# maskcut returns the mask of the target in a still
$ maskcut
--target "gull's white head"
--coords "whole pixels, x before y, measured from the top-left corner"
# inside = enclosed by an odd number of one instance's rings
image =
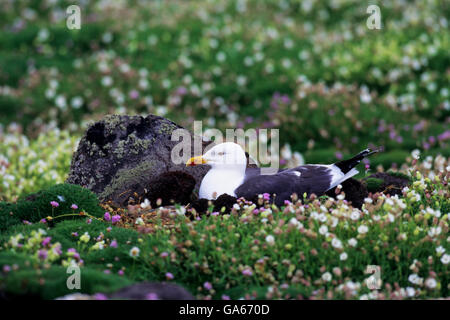
[[[190,158],[185,165],[190,166],[200,164],[206,164],[210,165],[214,169],[225,169],[238,170],[245,171],[247,160],[245,153],[241,146],[235,143],[231,142],[226,142],[217,145],[208,150],[204,155],[197,157]]]
[[[246,168],[247,160],[244,150],[238,144],[230,142],[225,142],[217,145],[213,147],[202,156],[194,157],[188,160],[186,164],[187,166],[191,166],[199,164],[207,164],[211,166],[211,170],[205,175],[200,186],[199,193],[199,198],[210,199],[214,199],[223,194],[228,194],[236,197],[234,190],[244,181]]]

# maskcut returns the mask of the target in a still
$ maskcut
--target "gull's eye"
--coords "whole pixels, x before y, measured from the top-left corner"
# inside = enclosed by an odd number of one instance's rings
[[[222,156],[226,153],[224,152],[219,152],[218,155],[220,156]]]

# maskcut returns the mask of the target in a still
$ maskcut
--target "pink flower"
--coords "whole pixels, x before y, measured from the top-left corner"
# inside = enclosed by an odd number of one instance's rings
[[[73,210],[77,210],[78,208],[79,207],[75,204],[72,204],[71,207]]]
[[[172,273],[168,272],[165,274],[167,280],[171,280],[175,278],[174,277]]]
[[[242,272],[242,273],[244,276],[248,276],[249,277],[253,275],[252,271],[249,269],[244,269]]]
[[[114,224],[120,221],[121,218],[120,215],[114,215],[112,218],[112,223]]]
[[[264,200],[270,200],[270,194],[268,193],[263,193],[263,196]]]
[[[118,273],[118,275],[123,276],[124,275],[124,271],[123,270],[119,270]]]
[[[111,221],[111,216],[109,212],[105,212],[104,216],[104,220],[107,221]]]
[[[134,90],[130,91],[129,95],[131,99],[137,99],[139,96],[139,92],[137,90]]]
[[[110,247],[115,248],[119,247],[118,246],[118,244],[116,240],[112,240],[110,244]]]
[[[221,299],[222,297],[222,300],[230,300],[230,297],[227,295],[222,295]]]
[[[48,254],[47,250],[39,250],[38,253],[38,258],[41,260],[45,260],[47,258]]]
[[[50,203],[53,208],[59,207],[59,203],[55,201],[51,201]]]
[[[211,290],[213,288],[211,283],[209,282],[205,282],[203,286],[206,290]]]
[[[47,223],[47,221],[44,217],[44,219],[42,219],[41,218],[40,223],[45,223],[43,224]]]
[[[51,237],[45,237],[42,241],[42,246],[44,246],[44,247],[48,245],[50,242],[51,241]]]
[[[164,258],[168,256],[169,254],[167,252],[163,252],[159,255],[163,258]]]
[[[8,265],[4,265],[3,268],[3,272],[7,273],[11,271],[11,267]]]

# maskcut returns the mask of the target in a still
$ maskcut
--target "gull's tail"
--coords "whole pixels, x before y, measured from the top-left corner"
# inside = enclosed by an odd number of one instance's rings
[[[336,166],[345,174],[347,173],[362,161],[364,158],[369,156],[375,153],[381,152],[383,148],[380,148],[375,150],[367,149],[366,149],[359,153],[355,156],[350,159],[340,161],[334,164]]]

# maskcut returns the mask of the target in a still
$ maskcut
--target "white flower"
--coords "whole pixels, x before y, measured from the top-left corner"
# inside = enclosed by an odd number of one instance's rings
[[[360,213],[356,210],[355,210],[351,213],[350,218],[355,221],[359,219],[360,217]]]
[[[358,230],[357,228],[358,233],[363,234],[367,233],[368,231],[368,227],[366,225],[362,225],[358,227]]]
[[[233,209],[238,210],[240,210],[240,208],[239,204],[235,203],[234,205],[233,203]]]
[[[112,85],[113,81],[111,77],[109,76],[105,76],[101,79],[101,83],[104,87],[108,87]]]
[[[289,221],[289,224],[293,226],[297,226],[299,222],[294,216],[293,219],[292,217]]]
[[[326,281],[327,282],[331,281],[332,277],[331,273],[329,272],[325,272],[322,276],[322,280]]]
[[[273,245],[275,241],[275,238],[271,235],[267,235],[265,239],[266,241],[269,245]]]
[[[415,289],[411,287],[407,287],[406,289],[406,293],[408,297],[414,297],[415,295]]]
[[[130,249],[129,255],[132,257],[138,257],[140,253],[140,249],[138,247],[134,247]]]
[[[353,247],[356,247],[357,246],[357,242],[359,242],[354,238],[352,238],[348,240],[348,244]]]
[[[441,233],[442,229],[439,225],[438,227],[434,227],[430,228],[429,232],[428,230],[428,234],[431,238],[432,237],[438,236]]]
[[[319,233],[323,235],[327,234],[328,230],[328,227],[324,225],[322,225],[319,229]]]
[[[150,205],[150,201],[146,198],[140,205],[141,208],[144,209],[148,208]]]
[[[343,261],[347,260],[348,256],[346,252],[344,252],[340,254],[340,260]]]
[[[140,225],[144,225],[144,222],[142,218],[140,217],[135,220],[135,224]]]
[[[176,209],[177,216],[178,215],[185,215],[186,211],[186,208],[183,206],[182,206]]]
[[[421,285],[423,282],[423,278],[421,278],[416,274],[412,274],[408,277],[408,281],[409,281],[414,284],[419,285]]]
[[[341,248],[342,248],[342,241],[336,238],[333,238],[332,242],[331,243],[333,247],[338,249]]]
[[[74,109],[78,109],[82,106],[84,101],[83,101],[82,97],[78,96],[71,98],[71,105]]]
[[[442,255],[441,259],[440,259],[443,264],[445,265],[449,264],[450,260],[450,256],[449,254],[446,254]]]
[[[425,282],[426,287],[430,288],[431,289],[437,288],[436,287],[437,285],[437,281],[433,278],[428,278]]]
[[[420,157],[420,150],[416,149],[414,150],[413,150],[411,154],[414,159],[418,160]]]
[[[437,251],[438,255],[440,255],[444,253],[445,253],[446,249],[445,251],[445,247],[444,249],[443,246],[440,246],[436,248],[436,253]]]

